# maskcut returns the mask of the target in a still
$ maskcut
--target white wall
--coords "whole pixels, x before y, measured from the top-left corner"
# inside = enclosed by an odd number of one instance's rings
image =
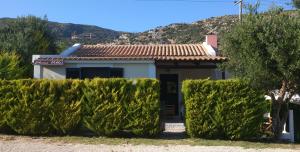
[[[112,67],[123,68],[124,70],[124,77],[127,78],[155,78],[156,76],[156,69],[154,63],[154,61],[66,61],[65,65],[61,66],[57,66],[49,65],[45,66],[35,65],[34,74],[34,78],[38,78],[57,79],[65,79],[66,77],[66,68],[70,68],[91,67]]]
[[[53,79],[65,79],[66,77],[66,72],[65,67],[61,66],[43,66],[42,69],[42,78]]]

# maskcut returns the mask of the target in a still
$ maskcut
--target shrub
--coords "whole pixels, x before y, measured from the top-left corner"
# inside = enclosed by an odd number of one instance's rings
[[[10,109],[7,113],[7,124],[16,132],[20,134],[25,134],[36,135],[47,134],[51,131],[50,114],[50,110],[52,105],[55,100],[55,89],[53,85],[50,81],[44,80],[17,80],[12,82],[14,83],[15,87],[14,86],[15,91],[14,92],[16,97],[14,99],[13,104],[10,105]]]
[[[86,127],[98,135],[111,135],[121,131],[123,123],[124,115],[125,117],[123,106],[126,101],[128,101],[130,94],[130,88],[127,81],[124,79],[96,79],[92,80],[85,80],[84,97],[84,106],[85,112],[83,120],[84,126]]]
[[[77,80],[72,81],[68,80],[50,81],[52,80],[16,80],[8,81],[2,80],[0,89],[1,117],[0,124],[0,128],[6,124],[17,133],[22,134],[37,135],[50,134],[54,132],[61,134],[66,134],[76,127],[81,119],[81,110],[80,101],[82,93],[80,88],[82,83]]]
[[[9,104],[13,101],[15,100],[15,93],[13,91],[14,86],[11,81],[1,80],[0,81],[0,131],[4,131],[7,127],[6,119],[7,117],[7,113],[9,110]]]
[[[82,81],[78,80],[63,80],[59,81],[54,81],[53,84],[54,82],[56,88],[55,99],[53,104],[51,108],[51,112],[50,117],[52,127],[55,129],[56,133],[61,134],[69,134],[75,129],[76,129],[81,120],[82,116],[82,112],[81,108],[82,102],[81,103],[82,95],[82,89],[83,85]]]
[[[16,53],[2,52],[0,50],[0,79],[16,79],[21,78],[24,72],[24,67],[21,66],[21,63],[20,58]]]
[[[247,82],[240,80],[220,80],[216,81],[208,80],[188,80],[183,83],[183,90],[186,109],[186,125],[188,134],[192,137],[214,138],[237,139],[246,139],[256,137],[260,134],[260,128],[263,121],[263,115],[267,110],[267,103],[262,92],[252,88]]]
[[[129,103],[125,104],[126,117],[127,121],[126,120],[125,130],[130,130],[133,134],[138,135],[149,136],[153,136],[158,134],[160,130],[159,125],[160,127],[159,116],[160,103],[159,98],[159,83],[157,80],[145,79],[138,79],[140,80],[136,80],[132,81],[133,84],[132,89],[133,95],[132,93],[131,99]]]
[[[146,135],[153,136],[159,133],[159,110],[160,106],[159,99],[159,84],[157,80],[145,79],[130,80],[122,79],[96,79],[92,80],[85,80],[84,95],[83,101],[84,105],[84,115],[83,122],[84,126],[98,135],[113,135],[125,131],[135,135],[144,136]]]
[[[112,79],[76,80],[37,80],[29,79],[27,80],[0,80],[0,131],[6,128],[7,126],[17,133],[27,135],[69,134],[80,126],[83,126],[98,135],[114,135],[121,132],[128,132],[137,135],[156,135],[159,131],[159,84],[157,80],[145,79],[130,80],[124,79]]]

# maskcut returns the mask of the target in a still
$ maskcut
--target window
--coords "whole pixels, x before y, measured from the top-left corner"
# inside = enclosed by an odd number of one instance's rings
[[[123,69],[121,68],[111,68],[110,73],[110,77],[117,78],[122,78],[123,76]]]
[[[102,68],[96,67],[84,67],[86,68],[81,68],[81,78],[84,79],[89,78],[87,79],[92,79],[97,77],[104,78],[109,78],[110,74],[110,68],[104,68],[100,67]]]
[[[95,77],[104,78],[119,78],[123,77],[123,68],[117,68],[99,67],[85,67],[81,68],[67,68],[66,71],[66,78],[71,79],[78,79],[76,78],[84,79],[89,78],[87,79],[97,78]]]
[[[67,68],[66,71],[66,78],[69,79],[79,79],[80,77],[80,68]]]

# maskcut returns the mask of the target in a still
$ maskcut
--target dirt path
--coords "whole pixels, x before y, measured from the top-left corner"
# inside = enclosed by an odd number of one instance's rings
[[[197,152],[201,151],[206,152],[254,152],[258,151],[265,152],[290,152],[298,150],[282,149],[247,149],[240,147],[215,146],[200,146],[178,145],[155,146],[151,145],[126,145],[128,144],[120,145],[91,145],[81,144],[59,143],[57,142],[53,143],[47,140],[43,139],[28,139],[18,138],[16,139],[0,139],[0,152],[86,152],[84,151],[93,152],[165,152],[163,151],[172,152]]]

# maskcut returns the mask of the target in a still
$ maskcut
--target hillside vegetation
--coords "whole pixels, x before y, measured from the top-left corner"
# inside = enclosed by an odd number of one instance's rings
[[[99,27],[98,26],[86,25],[67,23],[63,23],[53,22],[49,21],[49,28],[52,30],[58,41],[62,41],[70,43],[109,43],[118,38],[123,32],[116,31]],[[7,26],[9,22],[12,22],[16,19],[10,18],[1,18],[0,21],[0,26]]]
[[[75,43],[90,44],[96,44],[100,43],[105,44],[147,44],[176,44],[199,43],[203,42],[206,34],[210,33],[214,33],[218,34],[222,31],[226,31],[233,25],[238,22],[238,15],[224,15],[226,16],[212,17],[207,19],[201,20],[191,23],[176,23],[165,26],[162,26],[142,32],[135,33],[118,31],[113,30],[91,25],[87,25],[68,23],[63,23],[53,22],[49,21],[49,26],[56,36],[58,41],[62,48],[67,47]],[[7,23],[16,20],[11,18],[0,18],[0,27],[7,25]],[[290,13],[293,15],[298,15],[297,11],[291,10],[287,10],[286,13]]]
[[[159,27],[143,32],[138,33],[122,32],[103,28],[96,26],[67,23],[49,22],[49,26],[56,36],[58,41],[66,44],[64,45],[71,45],[75,43],[93,44],[102,43],[127,44],[172,44],[176,43],[180,44],[185,43],[198,43],[203,41],[204,37],[207,33],[212,32],[217,33],[224,29],[226,29],[238,21],[238,17],[231,15],[232,16],[213,17],[208,19],[197,21],[193,23],[189,24],[185,23],[179,23],[171,24],[167,26]],[[6,26],[8,22],[15,21],[11,18],[2,18],[0,21],[0,26]]]
[[[214,17],[207,19],[201,20],[190,24],[184,23],[169,24],[168,26],[160,27],[143,32],[134,34],[130,34],[126,33],[121,35],[119,39],[115,40],[115,43],[120,44],[171,44],[198,43],[203,42],[205,35],[209,33],[218,33],[223,30],[227,30],[230,26],[234,25],[238,20],[238,16],[232,15],[228,16]]]

